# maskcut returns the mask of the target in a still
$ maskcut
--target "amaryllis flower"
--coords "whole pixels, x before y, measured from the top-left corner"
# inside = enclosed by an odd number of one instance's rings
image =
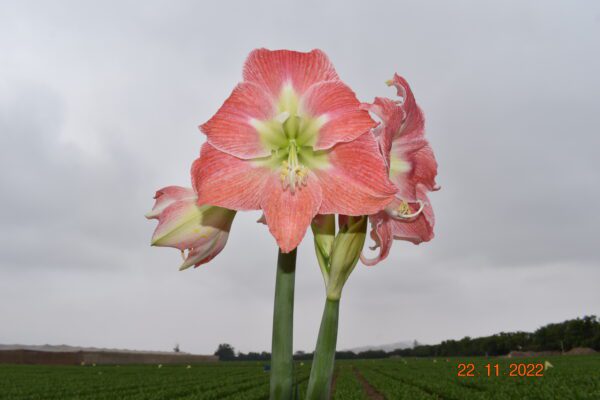
[[[193,183],[201,203],[239,210],[263,210],[267,225],[283,252],[289,252],[298,245],[315,215],[341,213],[348,215],[372,214],[384,208],[393,198],[396,189],[388,179],[385,163],[378,150],[377,144],[370,130],[375,124],[366,110],[362,110],[354,92],[342,82],[325,54],[318,50],[305,53],[284,50],[274,51],[260,49],[252,52],[246,61],[243,72],[243,82],[237,85],[229,97],[215,115],[200,127],[208,138],[192,168]]]
[[[435,180],[437,172],[437,164],[432,150],[424,136],[424,116],[417,104],[406,80],[396,74],[394,78],[386,83],[396,87],[397,93],[401,100],[396,101],[386,98],[376,98],[373,104],[364,104],[363,108],[372,112],[381,119],[381,124],[372,130],[386,160],[390,178],[398,189],[395,198],[385,209],[369,217],[372,226],[371,237],[375,242],[373,249],[380,249],[377,257],[371,259],[361,256],[362,262],[367,265],[373,265],[386,258],[391,247],[393,239],[406,240],[416,244],[433,239],[434,214],[426,193],[438,189]]]
[[[182,253],[184,261],[179,270],[206,263],[219,254],[226,244],[233,219],[236,212],[225,208],[210,206],[197,206],[197,196],[193,189],[176,186],[169,186],[157,191],[155,197],[156,201],[152,210],[145,215],[150,219],[158,219],[159,223],[152,237],[152,246],[161,246],[178,248]]]

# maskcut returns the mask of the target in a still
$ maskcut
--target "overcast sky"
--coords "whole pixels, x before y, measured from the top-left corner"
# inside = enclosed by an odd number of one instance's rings
[[[543,324],[600,312],[600,256],[598,242],[600,223],[600,2],[566,0],[562,2],[369,1],[137,2],[0,2],[0,343],[53,344],[167,350],[179,342],[183,351],[211,353],[224,341],[243,351],[270,349],[276,246],[266,227],[255,223],[259,212],[238,213],[226,249],[208,265],[179,273],[180,256],[176,250],[148,246],[155,223],[142,217],[152,206],[154,190],[167,185],[189,186],[189,168],[205,138],[196,127],[212,116],[240,79],[243,61],[252,48],[322,49],[329,55],[342,79],[365,101],[395,93],[383,84],[395,71],[407,78],[427,118],[427,134],[440,164],[438,180],[443,189],[431,196],[437,219],[435,241],[420,246],[396,242],[388,260],[372,268],[359,265],[343,291],[338,349],[416,339],[422,343],[515,330],[534,330]],[[295,349],[313,350],[324,300],[324,289],[309,232],[299,249],[296,294]]]

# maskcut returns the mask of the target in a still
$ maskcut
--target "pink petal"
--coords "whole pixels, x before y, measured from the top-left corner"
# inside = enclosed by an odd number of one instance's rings
[[[376,125],[367,111],[361,109],[355,94],[350,88],[340,81],[320,82],[310,87],[302,99],[304,110],[313,117],[326,116],[327,122],[320,128],[317,141],[314,147],[316,150],[327,149],[340,142],[347,142],[355,139],[372,128]]]
[[[192,266],[197,267],[210,261],[220,253],[224,248],[228,240],[229,232],[225,231],[221,231],[215,237],[198,244],[190,250],[184,262],[179,269],[184,269]]]
[[[262,88],[253,83],[245,82],[237,85],[229,97],[213,117],[207,122],[200,126],[201,131],[207,135],[208,142],[218,149],[238,157],[246,159],[255,158],[269,155],[271,150],[262,143],[255,127],[251,125],[251,120],[264,120],[272,118],[275,114],[274,102]]]
[[[289,187],[285,191],[278,176],[273,174],[266,184],[261,205],[270,231],[275,238],[283,253],[289,252],[297,247],[303,238],[313,218],[317,213],[322,197],[320,187],[314,176],[309,173],[306,186],[297,187],[293,195]]]
[[[428,142],[423,138],[415,138],[413,141],[395,143],[392,147],[392,152],[396,158],[402,159],[410,165],[410,170],[405,173],[397,174],[391,176],[391,180],[395,183],[399,190],[397,196],[409,201],[413,201],[417,200],[417,185],[423,185],[427,190],[432,191],[439,189],[435,180],[438,166],[433,152]]]
[[[200,234],[194,230],[201,223],[195,202],[195,198],[175,202],[164,209],[158,217],[159,223],[154,232],[152,238],[153,245],[164,247],[173,247],[182,250],[192,247],[200,238]]]
[[[325,53],[320,50],[313,50],[307,53],[285,50],[272,51],[263,48],[252,51],[245,62],[243,76],[245,81],[253,82],[261,86],[275,98],[279,96],[282,88],[286,84],[291,83],[296,92],[301,95],[312,85],[318,82],[338,79],[337,73]]]
[[[403,98],[401,106],[404,113],[403,124],[400,131],[395,135],[417,136],[422,134],[424,129],[424,123],[425,121],[423,112],[418,106],[408,82],[402,77],[395,73],[391,83],[397,90],[397,95]]]
[[[384,212],[380,212],[369,217],[372,229],[370,233],[371,238],[375,241],[375,245],[370,249],[374,250],[379,248],[379,253],[376,257],[368,259],[364,254],[361,254],[361,259],[362,263],[368,266],[372,266],[382,261],[387,257],[392,246],[392,241],[393,237],[392,232],[392,226],[390,222],[390,217]]]
[[[200,156],[192,165],[192,180],[194,188],[198,194],[198,204],[206,204],[218,206],[234,210],[255,210],[260,208],[262,193],[267,179],[271,171],[267,168],[256,166],[253,161],[243,160],[220,151],[207,142],[202,147]]]
[[[155,203],[151,211],[145,214],[145,218],[152,219],[158,218],[161,212],[170,205],[177,201],[184,200],[196,199],[196,194],[193,189],[177,186],[168,186],[157,191],[154,197]]]
[[[434,231],[435,219],[433,209],[425,193],[425,189],[419,185],[418,195],[420,200],[424,202],[423,212],[412,220],[403,220],[390,218],[390,224],[394,239],[405,240],[417,244],[429,241],[434,238]],[[411,210],[416,211],[416,205],[411,205]]]
[[[394,132],[392,151],[399,158],[410,164],[411,170],[401,178],[391,179],[400,187],[399,196],[412,200],[416,200],[416,186],[420,184],[431,190],[439,189],[435,181],[437,173],[437,164],[432,150],[424,136],[424,125],[425,119],[422,111],[418,106],[408,82],[396,73],[391,83],[396,88],[398,96],[404,98],[400,106],[403,113],[403,122],[399,130]]]
[[[381,152],[385,157],[389,166],[390,158],[390,153],[392,146],[392,140],[395,133],[399,131],[402,125],[404,114],[399,106],[392,99],[376,97],[373,104],[366,103],[361,104],[361,108],[371,112],[383,122],[372,131],[379,144]]]
[[[318,213],[325,214],[331,214],[336,213],[350,215],[364,215],[373,214],[381,210],[392,201],[397,190],[388,178],[388,173],[384,161],[379,152],[374,137],[369,133],[365,133],[355,140],[347,143],[339,143],[328,152],[329,167],[314,170],[321,184],[323,200]]]

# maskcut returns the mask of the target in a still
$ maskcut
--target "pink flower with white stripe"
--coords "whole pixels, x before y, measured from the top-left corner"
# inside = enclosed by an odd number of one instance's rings
[[[235,210],[263,210],[266,222],[282,251],[287,253],[297,247],[315,215],[339,213],[349,215],[373,214],[384,208],[393,198],[397,190],[388,178],[386,164],[378,150],[377,143],[370,131],[375,125],[368,112],[362,109],[353,91],[341,81],[326,55],[318,49],[305,53],[284,50],[272,51],[261,49],[252,52],[246,61],[243,72],[243,82],[237,85],[229,97],[213,117],[200,128],[208,138],[192,168],[193,185],[199,195],[198,202]]]
[[[431,240],[434,236],[433,230],[435,221],[434,213],[426,193],[439,189],[435,181],[437,173],[437,164],[432,150],[424,136],[424,117],[414,98],[412,91],[405,79],[396,74],[393,79],[387,82],[389,86],[394,86],[401,100],[396,101],[386,98],[376,98],[372,104],[363,104],[363,108],[378,116],[382,123],[372,130],[382,154],[385,158],[390,178],[398,189],[394,199],[385,209],[369,216],[372,228],[370,235],[375,242],[373,250],[380,248],[379,253],[374,259],[368,259],[362,254],[361,259],[365,265],[374,265],[387,257],[391,248],[393,239],[405,240],[417,244]]]
[[[169,186],[157,191],[155,197],[156,201],[152,210],[145,215],[147,219],[158,219],[159,223],[152,237],[152,246],[158,246],[173,247],[179,249],[182,253],[184,261],[179,270],[207,263],[220,253],[227,241],[232,222],[236,212],[219,207],[197,205],[197,196],[193,189],[176,186]]]

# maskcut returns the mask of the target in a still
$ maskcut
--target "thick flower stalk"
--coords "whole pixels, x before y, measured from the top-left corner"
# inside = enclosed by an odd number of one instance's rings
[[[149,219],[158,219],[159,223],[154,232],[151,242],[153,246],[173,247],[180,250],[184,259],[181,265],[180,270],[206,263],[213,259],[224,248],[228,238],[231,225],[235,215],[235,211],[213,206],[197,206],[197,194],[192,189],[175,186],[169,186],[157,191],[155,197],[155,204],[152,210],[145,215]]]
[[[433,231],[435,220],[433,210],[426,193],[440,189],[434,180],[437,174],[437,164],[432,150],[424,135],[424,117],[406,80],[396,74],[387,84],[395,87],[400,100],[393,100],[386,98],[376,98],[372,104],[363,104],[363,108],[371,112],[381,119],[381,123],[372,131],[378,143],[381,153],[385,157],[390,179],[398,189],[393,201],[382,210],[369,216],[372,229],[370,235],[375,242],[373,250],[379,248],[379,253],[373,260],[361,255],[361,261],[367,265],[374,265],[387,257],[394,239],[405,240],[417,244],[431,240],[434,235]]]

